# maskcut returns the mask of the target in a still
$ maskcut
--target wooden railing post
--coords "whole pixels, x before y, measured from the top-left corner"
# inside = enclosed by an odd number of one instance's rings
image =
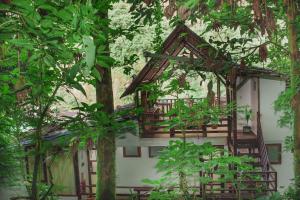
[[[217,94],[218,106],[220,109],[221,105],[221,95],[220,84],[220,80],[221,79],[217,78]]]
[[[233,121],[232,127],[233,125],[234,142],[234,155],[237,155],[237,104],[236,106],[237,100],[236,102],[237,98],[236,87],[236,83],[234,83],[232,87],[232,98],[234,103],[233,116],[232,123]]]
[[[228,142],[229,146],[231,143],[233,147],[232,134],[232,119],[230,113],[227,117],[228,134]],[[227,80],[226,85],[226,103],[227,105],[231,103],[230,90],[230,84]]]

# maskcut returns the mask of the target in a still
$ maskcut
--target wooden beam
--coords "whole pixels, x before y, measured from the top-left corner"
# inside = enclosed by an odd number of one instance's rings
[[[224,80],[226,80],[222,75],[215,73],[214,73],[217,77],[223,84],[225,87],[226,85],[226,81]]]
[[[92,176],[91,178],[92,174],[91,169],[92,168],[90,160],[90,152],[88,151],[91,151],[87,149],[86,151],[87,153],[88,170],[88,176],[89,186],[93,185],[92,184]],[[93,192],[92,187],[89,187],[89,195],[91,197]]]
[[[76,151],[73,156],[73,160],[74,174],[75,178],[74,176],[75,181],[76,193],[76,194],[78,198],[78,200],[81,200],[81,193],[79,173],[78,157],[78,151]]]
[[[203,64],[203,59],[201,58],[193,58],[181,56],[174,55],[162,54],[151,53],[146,51],[144,54],[145,57],[149,57],[157,59],[161,59],[172,60],[176,61],[180,63],[195,64]]]
[[[260,78],[257,78],[257,90],[258,96],[257,94],[258,98],[258,113],[260,113]]]
[[[236,82],[236,80],[234,84],[233,82],[232,89],[232,101],[234,102],[233,117],[232,122],[233,120],[233,126],[234,142],[234,155],[237,155],[237,104],[236,106],[237,99],[237,95]]]
[[[161,65],[160,66],[159,70],[155,71],[157,72],[155,73],[151,76],[150,80],[154,80],[162,74],[164,70],[168,67],[170,63],[169,59],[165,59]],[[171,54],[170,57],[176,57],[184,47],[183,43],[181,43],[183,42],[179,43],[178,47],[175,49],[174,50]]]
[[[227,117],[228,133],[228,139],[227,137],[228,146],[230,146],[230,144],[233,144],[232,139],[232,120],[231,115],[228,115]],[[227,81],[225,85],[226,89],[226,98],[227,104],[228,106],[231,102],[230,93],[230,88],[229,90],[230,85],[231,84]]]
[[[217,76],[217,91],[218,105],[220,108],[221,104],[221,97],[220,84],[220,80]]]
[[[205,59],[201,58],[193,58],[181,56],[173,55],[161,54],[146,52],[144,52],[144,56],[146,57],[150,57],[153,59],[162,59],[167,61],[169,60],[173,60],[177,62],[178,63],[184,63],[189,65],[193,67],[194,70],[210,72],[214,72],[220,74],[224,73],[224,69],[220,67],[220,68],[207,67],[205,64]],[[162,63],[165,64],[167,63]]]

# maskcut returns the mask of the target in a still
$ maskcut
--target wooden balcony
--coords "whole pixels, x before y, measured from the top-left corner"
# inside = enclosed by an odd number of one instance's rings
[[[142,137],[183,137],[185,134],[185,137],[226,137],[228,134],[228,120],[226,116],[221,117],[218,124],[204,123],[200,121],[199,122],[195,121],[191,123],[187,122],[185,129],[179,128],[178,127],[170,128],[170,122],[174,116],[170,116],[169,112],[173,109],[177,99],[159,99],[153,106],[153,107],[144,112],[143,116],[141,118],[141,127],[143,131]],[[194,98],[192,99],[182,99],[187,106],[191,106],[198,101],[204,100],[200,98]],[[224,99],[220,99],[220,101],[216,98],[213,106],[218,106],[223,107],[226,105],[226,101]]]

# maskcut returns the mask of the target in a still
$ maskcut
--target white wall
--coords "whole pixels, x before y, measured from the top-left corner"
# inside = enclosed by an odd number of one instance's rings
[[[264,139],[266,144],[277,143],[281,143],[283,149],[284,145],[284,141],[285,137],[292,134],[291,130],[287,128],[282,128],[278,127],[277,122],[279,115],[274,112],[273,104],[276,99],[281,92],[285,89],[285,81],[280,81],[264,79],[260,79],[260,107],[262,128]],[[290,180],[294,177],[293,168],[293,156],[291,153],[282,151],[282,164],[272,165],[278,173],[278,186],[286,187],[290,184]]]
[[[256,78],[252,78],[247,80],[245,84],[237,91],[237,106],[240,107],[244,106],[248,106],[251,108],[252,112],[252,116],[250,121],[249,122],[249,126],[251,126],[254,133],[256,133],[257,126],[257,122],[258,102],[258,79]],[[238,127],[238,130],[242,130],[244,125],[246,125],[246,122],[244,114],[238,112],[237,114],[238,116],[237,120],[238,119],[237,123]],[[237,85],[241,82],[242,82],[243,79],[239,77],[237,81]]]
[[[139,138],[139,137],[128,134],[126,138],[117,140],[117,146],[118,146],[116,155],[117,177],[117,186],[148,186],[141,181],[144,179],[157,179],[161,176],[156,172],[155,166],[157,162],[157,158],[149,158],[149,152],[148,150],[149,146],[167,146],[170,140],[179,140],[174,138]],[[212,142],[213,145],[225,145],[227,142],[225,137],[207,138],[199,137],[201,138],[187,138],[187,142],[193,142],[197,144],[201,144],[205,142]],[[141,157],[136,158],[134,157],[123,157],[123,146],[141,146]],[[121,193],[125,193],[129,191],[124,189],[122,190],[117,190]]]
[[[237,102],[236,102],[238,107],[241,106],[251,106],[251,79],[250,79],[238,90],[237,91]],[[246,121],[244,116],[243,113],[239,113],[238,111],[237,116],[237,120],[238,130],[242,130],[243,126],[246,125]],[[237,82],[237,86],[242,80],[241,78],[238,78]],[[249,126],[252,126],[251,120],[249,123]]]

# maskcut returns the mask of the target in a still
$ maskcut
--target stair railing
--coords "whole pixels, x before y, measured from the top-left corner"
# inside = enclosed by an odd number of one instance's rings
[[[262,132],[261,122],[260,118],[260,114],[258,111],[257,116],[257,136],[259,152],[261,157],[261,163],[263,171],[269,171],[270,167],[270,162],[268,157],[267,150],[264,140]]]
[[[276,191],[277,189],[277,174],[270,164],[270,162],[267,151],[266,145],[264,141],[261,124],[260,112],[257,112],[257,135],[258,147],[260,155],[260,160],[262,168],[263,176],[264,180],[268,183],[272,183],[272,185],[267,184],[270,187],[274,190]]]

